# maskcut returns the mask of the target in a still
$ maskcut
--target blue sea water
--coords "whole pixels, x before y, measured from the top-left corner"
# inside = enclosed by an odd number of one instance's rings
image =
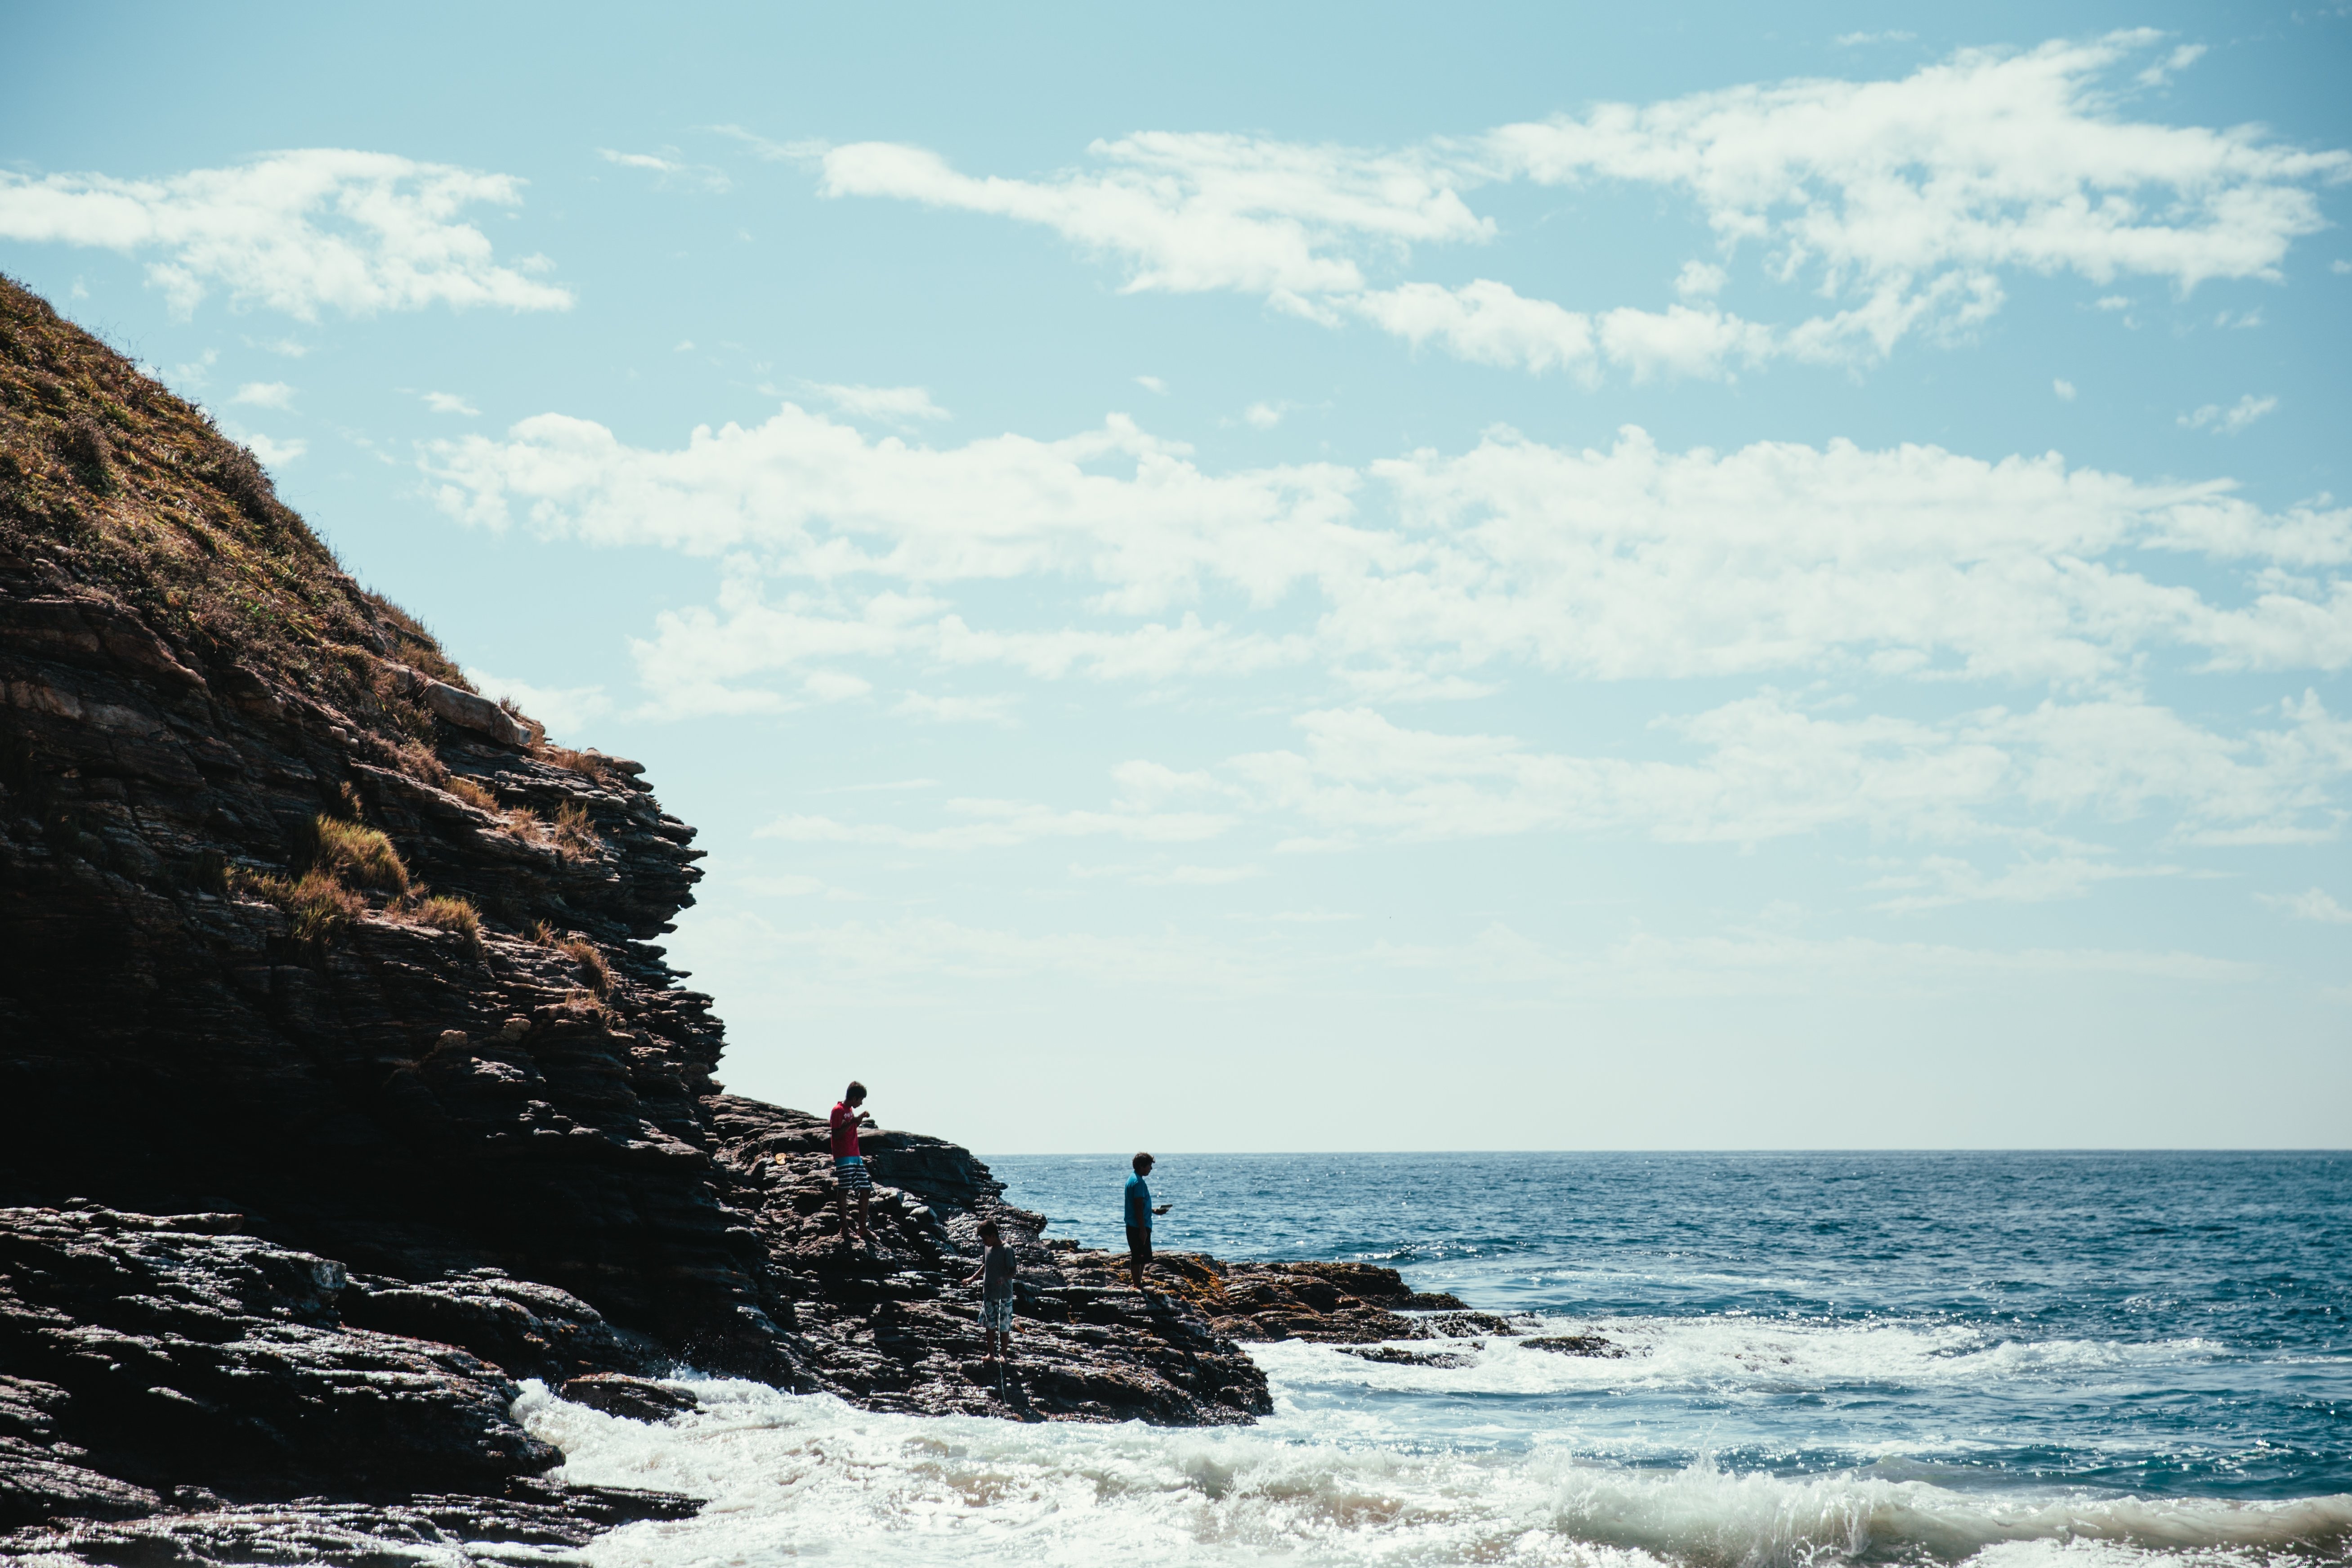
[[[617,1531],[592,1553],[608,1563],[761,1562],[829,1555],[868,1562],[1681,1564],[1718,1568],[1854,1562],[2204,1565],[2352,1562],[2352,1157],[2342,1153],[1162,1154],[1151,1184],[1169,1205],[1159,1245],[1233,1258],[1371,1260],[1487,1311],[1537,1314],[1546,1332],[1601,1333],[1628,1352],[1619,1360],[1557,1356],[1494,1335],[1452,1343],[1465,1366],[1382,1365],[1299,1342],[1253,1347],[1276,1394],[1276,1415],[1244,1431],[1187,1432],[885,1417],[735,1384],[705,1387],[706,1415],[659,1435],[532,1394],[533,1427],[567,1448],[574,1479],[676,1486],[720,1500],[697,1522]],[[1053,1233],[1119,1246],[1121,1156],[994,1158],[1011,1200],[1048,1215]]]
[[[2164,1495],[2284,1497],[2352,1491],[2352,1155],[2319,1153],[1366,1154],[1163,1156],[1152,1177],[1155,1198],[1170,1205],[1157,1244],[1240,1258],[1345,1259],[1393,1265],[1420,1290],[1450,1290],[1475,1307],[1567,1320],[1647,1349],[1649,1366],[1609,1367],[1553,1390],[1457,1392],[1435,1376],[1411,1389],[1321,1384],[1296,1394],[1316,1407],[1369,1405],[1423,1441],[1523,1443],[1569,1426],[1630,1462],[1762,1467],[1795,1473],[1890,1461],[1966,1486],[2069,1482]],[[1055,1233],[1118,1247],[1120,1158],[1012,1157],[991,1162],[1013,1201],[1047,1213]]]

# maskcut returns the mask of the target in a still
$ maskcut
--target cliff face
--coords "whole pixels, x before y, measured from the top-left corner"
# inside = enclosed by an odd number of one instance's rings
[[[789,1380],[793,1358],[769,1315],[757,1241],[719,1201],[704,1112],[721,1031],[647,944],[691,897],[693,830],[666,816],[631,763],[563,751],[473,693],[415,623],[359,587],[206,419],[11,286],[0,290],[0,1201],[48,1205],[81,1195],[146,1212],[238,1210],[272,1240],[332,1256],[358,1269],[415,1278],[486,1266],[558,1285],[713,1366]]]

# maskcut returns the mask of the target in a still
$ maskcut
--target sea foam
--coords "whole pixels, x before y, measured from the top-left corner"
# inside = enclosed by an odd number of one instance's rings
[[[529,1385],[516,1411],[531,1431],[565,1451],[562,1480],[677,1489],[709,1500],[696,1520],[628,1526],[589,1547],[588,1561],[613,1568],[811,1560],[865,1563],[1147,1564],[1691,1564],[1700,1568],[1764,1568],[1844,1560],[1981,1560],[1985,1568],[2022,1568],[2044,1561],[2092,1567],[2189,1556],[2200,1563],[2340,1560],[2352,1535],[2352,1495],[2271,1503],[2117,1497],[2072,1491],[1982,1493],[1853,1471],[1801,1478],[1727,1470],[1706,1459],[1671,1469],[1599,1460],[1562,1444],[1476,1450],[1310,1436],[1291,1423],[1217,1431],[902,1416],[861,1411],[826,1395],[790,1395],[754,1383],[700,1382],[701,1412],[653,1426],[601,1415]]]

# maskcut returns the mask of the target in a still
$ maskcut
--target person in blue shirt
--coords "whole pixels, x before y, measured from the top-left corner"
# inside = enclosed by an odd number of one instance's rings
[[[1125,1186],[1125,1224],[1130,1256],[1130,1274],[1135,1288],[1139,1291],[1144,1289],[1145,1275],[1152,1258],[1152,1217],[1167,1214],[1170,1205],[1153,1205],[1147,1178],[1156,1163],[1149,1152],[1137,1152],[1132,1161],[1133,1173]]]

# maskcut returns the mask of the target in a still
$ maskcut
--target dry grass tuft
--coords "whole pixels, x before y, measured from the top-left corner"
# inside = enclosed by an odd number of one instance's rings
[[[558,810],[551,830],[556,848],[564,858],[577,862],[594,858],[603,847],[603,841],[594,830],[592,818],[586,808],[576,803],[568,803]]]
[[[597,753],[577,750],[539,741],[532,745],[532,752],[541,760],[608,784],[614,781],[617,771],[612,767],[610,759]]]
[[[475,779],[464,775],[451,774],[446,786],[448,792],[478,808],[495,816],[500,812],[500,803],[493,792]]]
[[[436,895],[419,899],[410,912],[421,922],[445,931],[461,934],[474,948],[481,947],[480,917],[475,906],[461,896]]]
[[[386,836],[383,832],[321,814],[313,820],[310,870],[344,883],[376,889],[395,895],[406,894],[410,887],[409,872]]]
[[[294,937],[306,942],[322,943],[358,920],[367,908],[365,898],[345,887],[331,875],[314,869],[297,879],[233,868],[228,879],[234,889],[252,893],[280,908],[290,919]]]
[[[557,931],[547,919],[540,919],[525,933],[528,940],[540,946],[551,949],[560,948],[561,942]]]
[[[583,939],[575,939],[561,944],[560,950],[573,958],[579,964],[589,987],[599,998],[609,997],[614,984],[614,975],[602,952]]]

